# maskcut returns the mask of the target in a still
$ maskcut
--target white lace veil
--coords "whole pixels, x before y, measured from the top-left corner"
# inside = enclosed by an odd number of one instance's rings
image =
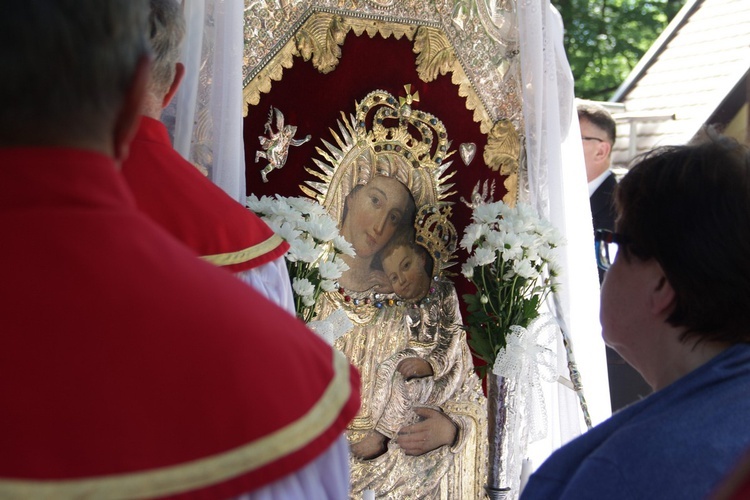
[[[520,0],[518,5],[526,144],[528,172],[527,183],[528,191],[521,194],[558,228],[567,241],[559,256],[562,272],[560,289],[551,305],[552,312],[563,322],[572,344],[592,422],[594,426],[611,415],[605,351],[598,320],[599,286],[594,256],[593,232],[578,120],[574,105],[573,79],[564,50],[562,21],[557,11],[546,0]],[[546,439],[531,445],[529,451],[533,467],[537,467],[550,452],[579,434],[584,428],[576,395],[563,385],[553,384],[545,387],[545,398],[549,406],[548,433]],[[558,341],[558,370],[561,375],[568,373],[564,346]]]
[[[242,51],[244,40],[243,28],[244,10],[244,0],[182,0],[187,24],[187,31],[182,60],[186,67],[186,74],[172,105],[165,110],[164,120],[172,130],[175,149],[188,159],[208,169],[210,179],[232,197],[244,204],[245,196],[245,166],[243,136]]]

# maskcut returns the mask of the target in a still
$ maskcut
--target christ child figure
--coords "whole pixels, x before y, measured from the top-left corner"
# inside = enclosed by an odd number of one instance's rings
[[[460,348],[461,336],[461,322],[454,289],[450,281],[433,278],[435,260],[423,245],[416,242],[414,228],[407,228],[396,233],[381,251],[376,259],[400,301],[400,307],[406,307],[404,333],[408,336],[405,347],[380,364],[376,373],[376,393],[388,395],[370,409],[375,426],[364,438],[352,446],[352,453],[360,459],[373,459],[385,453],[391,440],[397,441],[400,429],[419,420],[419,408],[438,408],[452,392],[456,373],[463,369],[452,360],[461,358],[455,354]]]

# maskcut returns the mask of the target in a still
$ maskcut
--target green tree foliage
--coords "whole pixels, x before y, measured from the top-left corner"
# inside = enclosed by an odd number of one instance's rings
[[[564,41],[568,58],[575,80],[576,97],[595,100],[608,100],[614,92],[682,6],[686,0],[552,0],[553,5],[559,10],[563,18],[565,27]]]

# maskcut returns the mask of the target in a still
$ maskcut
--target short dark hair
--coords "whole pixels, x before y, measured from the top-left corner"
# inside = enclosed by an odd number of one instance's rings
[[[147,30],[148,0],[24,0],[4,3],[0,20],[0,66],[4,75],[0,79],[0,94],[8,97],[0,108],[0,143],[7,145],[32,144],[44,136],[87,138],[100,136],[119,111],[124,96],[131,84],[138,61],[149,52]]]
[[[654,259],[660,264],[676,294],[675,309],[666,320],[672,325],[687,328],[682,340],[689,338],[736,343],[750,341],[750,201],[750,150],[732,139],[707,130],[705,142],[691,145],[663,147],[636,158],[633,166],[618,185],[615,196],[617,212],[616,229],[630,241],[621,247],[625,258]]]
[[[604,131],[612,146],[615,144],[616,136],[616,123],[611,114],[602,106],[592,103],[579,103],[577,106],[577,110],[579,121],[582,119],[586,119],[594,125]]]

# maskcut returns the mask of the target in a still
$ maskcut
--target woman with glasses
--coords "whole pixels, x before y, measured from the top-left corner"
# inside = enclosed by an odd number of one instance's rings
[[[609,266],[601,291],[601,318],[604,340],[643,375],[655,393],[624,409],[553,454],[530,479],[522,499],[564,499],[708,498],[750,445],[750,199],[750,149],[711,131],[703,144],[661,148],[640,158],[620,183],[616,192],[617,223],[615,232],[598,232],[599,245],[608,241],[619,246],[613,261],[605,250],[597,253],[601,263]]]

